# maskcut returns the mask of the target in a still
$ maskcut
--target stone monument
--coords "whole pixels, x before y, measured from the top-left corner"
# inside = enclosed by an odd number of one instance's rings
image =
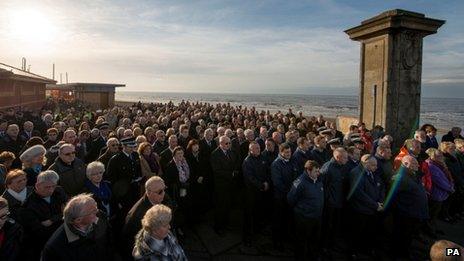
[[[393,135],[395,141],[395,146],[401,146],[404,139],[411,137],[414,132],[418,127],[420,111],[421,78],[422,68],[422,43],[425,36],[436,33],[438,28],[443,25],[446,21],[428,18],[424,14],[396,9],[384,12],[374,17],[364,21],[360,25],[344,31],[349,35],[350,39],[361,42],[360,83],[359,106],[359,121],[365,123],[369,129],[379,124],[384,127],[386,132]]]

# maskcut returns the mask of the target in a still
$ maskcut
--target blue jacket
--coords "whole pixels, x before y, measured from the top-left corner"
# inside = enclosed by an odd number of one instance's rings
[[[416,174],[407,173],[409,171],[402,166],[399,170],[397,175],[393,176],[393,183],[392,187],[393,191],[393,200],[392,205],[395,214],[412,218],[415,218],[423,220],[428,219],[429,215],[427,194],[425,189],[418,178],[415,177]]]
[[[304,165],[308,159],[309,160],[312,159],[311,154],[302,150],[299,148],[298,147],[294,153],[293,152],[292,159],[293,161],[296,166],[297,172],[298,173],[302,173],[304,170]]]
[[[350,174],[351,179],[350,182],[350,192],[348,200],[352,209],[357,212],[368,215],[374,215],[377,211],[378,206],[378,202],[381,203],[384,201],[385,193],[383,182],[380,176],[373,172],[369,175],[367,170],[360,166],[352,170]]]
[[[345,179],[348,174],[345,169],[345,166],[337,163],[334,158],[332,158],[322,166],[320,171],[322,180],[324,185],[326,205],[336,208],[342,208],[345,200]]]
[[[286,199],[287,194],[290,190],[292,183],[295,179],[297,174],[294,164],[291,160],[286,161],[279,155],[274,161],[271,165],[271,176],[274,187],[274,197],[280,199]]]
[[[324,204],[324,196],[323,185],[320,179],[318,179],[315,181],[310,178],[305,171],[299,178],[294,181],[290,191],[287,196],[288,203],[293,209],[296,214],[299,214],[307,218],[321,218],[323,210]]]
[[[260,190],[264,189],[264,182],[268,182],[270,185],[270,178],[267,172],[267,163],[261,155],[257,157],[250,155],[248,155],[245,159],[242,165],[243,172],[243,176],[246,186],[250,188],[255,188],[256,190]]]

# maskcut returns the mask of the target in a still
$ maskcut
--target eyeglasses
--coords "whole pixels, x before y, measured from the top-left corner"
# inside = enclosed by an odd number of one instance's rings
[[[73,152],[64,153],[63,155],[68,156],[75,155],[75,151],[71,151]]]
[[[223,144],[228,145],[231,144],[229,143],[231,142],[227,142]]]
[[[104,174],[104,171],[98,171],[100,172],[91,173],[91,176],[102,175]]]
[[[7,212],[1,216],[0,215],[0,220],[2,220],[7,219],[10,214],[9,210],[8,212]]]

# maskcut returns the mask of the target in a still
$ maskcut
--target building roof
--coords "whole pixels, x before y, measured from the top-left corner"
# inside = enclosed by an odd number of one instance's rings
[[[68,90],[77,91],[87,91],[92,92],[107,91],[111,90],[114,91],[114,88],[119,87],[125,87],[125,84],[121,84],[101,83],[69,83],[67,84],[48,84],[46,87],[47,90],[63,90],[70,91]]]
[[[19,80],[37,82],[43,83],[50,84],[56,83],[56,81],[52,79],[26,71],[20,69],[3,63],[0,63],[0,78],[16,79]]]

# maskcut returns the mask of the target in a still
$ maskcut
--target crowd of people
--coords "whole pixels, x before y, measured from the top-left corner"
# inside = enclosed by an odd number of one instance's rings
[[[438,142],[436,136],[437,130],[432,124],[425,124],[406,141],[396,141],[378,125],[370,131],[364,124],[352,125],[347,133],[340,132],[334,122],[292,111],[271,113],[241,106],[195,102],[137,104],[96,111],[82,103],[49,100],[42,110],[6,110],[0,114],[0,260],[187,260],[188,256],[182,247],[183,240],[190,235],[184,232],[201,222],[209,222],[219,238],[231,233],[232,212],[239,211],[243,225],[242,236],[243,245],[247,247],[259,246],[257,235],[270,236],[273,251],[293,251],[296,260],[336,260],[340,258],[363,259],[422,260],[424,251],[414,251],[414,242],[420,242],[432,257],[444,257],[444,248],[458,245],[448,241],[440,241],[430,248],[444,233],[436,226],[439,219],[453,224],[464,217],[464,139],[456,126]],[[214,217],[211,221],[205,218],[210,211]],[[394,144],[402,144],[398,152]]]

